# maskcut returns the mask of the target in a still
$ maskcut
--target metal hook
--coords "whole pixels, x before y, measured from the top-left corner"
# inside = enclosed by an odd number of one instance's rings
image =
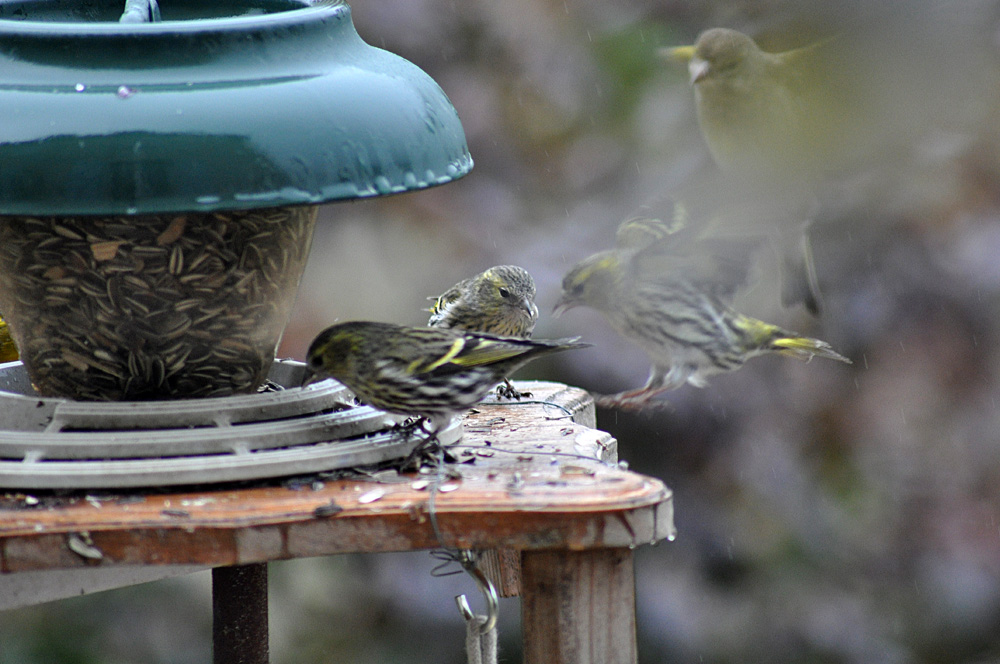
[[[458,553],[458,560],[462,566],[475,580],[483,595],[487,605],[487,615],[485,623],[480,628],[480,634],[486,634],[495,628],[497,622],[499,609],[498,604],[498,594],[493,584],[476,564],[474,554],[468,550],[464,550]],[[455,597],[456,603],[465,620],[471,620],[475,615],[470,608],[466,595],[462,594]]]

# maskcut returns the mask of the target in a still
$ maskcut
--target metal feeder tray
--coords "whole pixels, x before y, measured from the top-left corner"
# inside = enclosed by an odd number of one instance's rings
[[[430,436],[418,427],[403,431],[393,427],[402,420],[367,406],[349,406],[353,393],[333,379],[300,388],[306,365],[292,360],[276,360],[268,379],[286,389],[250,395],[154,402],[94,403],[36,396],[21,362],[0,363],[0,488],[29,489],[87,489],[202,484],[278,477],[368,465],[405,457]],[[452,444],[462,437],[461,421],[457,418],[436,435],[440,444]]]

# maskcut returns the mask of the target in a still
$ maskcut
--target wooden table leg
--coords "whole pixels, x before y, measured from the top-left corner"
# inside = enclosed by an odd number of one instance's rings
[[[525,551],[522,555],[522,626],[524,637],[524,664],[633,664],[637,663],[635,608],[635,584],[632,550],[622,548],[585,551]]]
[[[267,562],[244,565],[214,568],[212,572],[213,616],[213,656],[215,664],[267,664],[269,660],[268,625],[268,587]]]

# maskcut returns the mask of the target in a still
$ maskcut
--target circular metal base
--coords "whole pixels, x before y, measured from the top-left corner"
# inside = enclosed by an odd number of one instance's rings
[[[158,402],[88,403],[36,396],[21,362],[0,364],[0,488],[37,489],[152,487],[259,479],[369,465],[404,457],[431,437],[421,427],[401,426],[401,419],[366,406],[352,406],[353,394],[332,378],[303,388],[304,364],[288,360],[275,361],[269,378],[280,390],[251,395]],[[435,435],[440,444],[451,444],[461,439],[461,422],[457,418]]]

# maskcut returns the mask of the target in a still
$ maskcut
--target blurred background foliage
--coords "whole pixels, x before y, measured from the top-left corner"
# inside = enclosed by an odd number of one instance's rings
[[[678,539],[636,551],[640,662],[1000,662],[1000,307],[1000,3],[996,0],[828,1],[553,0],[354,0],[353,19],[364,40],[404,56],[429,72],[451,98],[463,122],[476,168],[462,181],[421,193],[324,207],[293,318],[279,355],[301,358],[312,336],[336,319],[370,319],[423,325],[428,297],[493,264],[518,263],[534,275],[542,317],[534,336],[581,335],[598,348],[530,366],[520,376],[553,378],[604,394],[641,385],[649,368],[645,354],[619,337],[590,309],[550,318],[562,275],[577,260],[612,244],[616,226],[640,206],[707,175],[714,168],[697,126],[687,72],[656,57],[660,47],[691,43],[703,29],[725,25],[753,35],[766,50],[790,48],[833,33],[851,35],[856,75],[872,85],[892,136],[877,160],[843,173],[824,190],[812,241],[826,310],[817,318],[780,306],[773,257],[764,254],[738,306],[743,312],[827,341],[855,361],[853,366],[762,357],[698,390],[689,386],[665,395],[670,407],[639,413],[599,410],[598,426],[613,433],[632,469],[664,479],[675,492]],[[451,596],[476,589],[466,577],[431,578],[434,561],[422,553],[295,561],[271,565],[272,662],[462,662],[462,625]],[[210,605],[207,575],[200,575],[5,613],[0,620],[0,662],[208,662]],[[501,604],[501,661],[520,661],[518,601]]]

